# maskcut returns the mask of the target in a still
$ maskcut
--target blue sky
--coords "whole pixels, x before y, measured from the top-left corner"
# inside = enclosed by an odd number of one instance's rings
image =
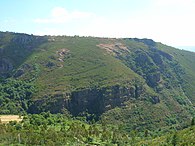
[[[73,35],[88,36],[111,37],[127,37],[148,38],[176,47],[180,46],[195,46],[195,0],[0,0],[0,31],[8,31],[26,33],[40,35]],[[193,47],[190,48],[193,50]]]

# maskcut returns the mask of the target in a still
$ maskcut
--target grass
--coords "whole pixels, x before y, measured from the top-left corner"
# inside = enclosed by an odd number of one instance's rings
[[[36,95],[39,98],[45,94],[55,95],[57,91],[66,92],[70,92],[75,90],[79,90],[84,88],[88,88],[105,86],[111,86],[117,84],[123,84],[128,81],[130,81],[136,77],[139,78],[134,72],[117,59],[110,55],[106,53],[106,51],[96,46],[96,45],[100,43],[97,38],[77,38],[65,37],[64,39],[58,38],[53,42],[49,42],[40,46],[31,56],[25,63],[30,64],[37,64],[39,70],[37,79],[35,81],[39,88],[39,90]],[[63,61],[59,61],[60,56],[56,52],[64,48],[69,50],[69,57],[64,56]],[[51,62],[55,65],[49,68],[45,65],[49,62]],[[29,75],[27,72],[25,76],[22,77],[28,79]],[[109,38],[102,41],[108,42],[109,42]]]

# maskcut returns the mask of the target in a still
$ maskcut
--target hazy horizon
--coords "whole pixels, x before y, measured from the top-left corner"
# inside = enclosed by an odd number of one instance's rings
[[[195,46],[176,46],[176,48],[189,51],[194,52],[195,52]]]

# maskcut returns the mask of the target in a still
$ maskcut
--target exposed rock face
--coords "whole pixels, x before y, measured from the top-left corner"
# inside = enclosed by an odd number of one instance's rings
[[[63,62],[64,62],[64,59],[69,58],[71,56],[70,51],[69,49],[64,48],[59,50],[55,53],[58,55],[58,61]]]
[[[9,59],[3,58],[1,59],[0,60],[0,75],[3,76],[7,76],[6,73],[8,73],[8,72],[13,70],[13,66],[11,62],[12,61],[7,60]]]
[[[25,35],[20,35],[13,38],[12,41],[16,43],[25,44],[29,42],[31,42],[32,38],[33,37],[29,37],[29,35],[27,35],[23,34]]]
[[[53,67],[57,65],[53,62],[49,61],[46,65],[48,68],[52,68]]]
[[[156,97],[152,97],[152,102],[155,104],[160,103],[160,101],[159,97],[155,96]]]
[[[142,42],[147,45],[150,46],[154,47],[156,45],[156,41],[155,43],[152,39],[136,39],[140,41],[138,42]]]
[[[152,54],[150,56],[154,62],[155,63],[159,66],[162,66],[163,64],[162,58],[161,58],[160,54],[156,53]]]
[[[135,59],[136,63],[136,64],[142,67],[146,66],[144,65],[148,65],[152,64],[151,60],[147,54],[140,51],[138,51],[136,52],[137,56]]]
[[[41,44],[47,41],[47,37],[36,36],[32,35],[24,34],[17,34],[17,32],[11,40],[11,42],[15,44],[15,45],[24,46],[26,50],[27,49],[29,51],[31,51]]]
[[[19,69],[14,75],[15,78],[17,78],[21,76],[25,73],[23,69]]]
[[[151,39],[143,39],[133,38],[129,38],[129,40],[138,41],[136,42],[141,42],[149,46],[155,47],[156,43],[156,42]]]
[[[35,78],[39,70],[38,66],[36,64],[32,65],[34,64],[22,64],[24,65],[20,66],[20,69],[19,67],[13,75],[14,78],[18,78],[22,77],[22,76],[27,74],[28,72],[28,80],[30,81],[31,80],[32,82],[32,78]]]
[[[129,50],[127,46],[121,43],[114,43],[112,44],[102,44],[96,45],[99,47],[105,49],[108,53],[113,55],[117,57],[117,56],[121,54],[121,52],[129,52]]]
[[[173,59],[173,56],[172,56],[169,54],[160,50],[158,50],[158,53],[170,61],[174,60]]]
[[[15,37],[13,37],[12,42],[20,44],[27,44],[33,42],[35,42],[39,40],[39,41],[42,40],[40,41],[44,40],[39,36],[36,36],[24,34],[20,35],[19,33],[19,35],[15,35]]]
[[[89,113],[93,114],[100,115],[104,112],[117,106],[123,106],[125,101],[127,101],[131,98],[139,98],[139,97],[144,91],[143,87],[138,85],[129,87],[121,87],[117,85],[114,86],[105,88],[97,89],[98,88],[91,89],[87,89],[79,91],[75,91],[71,93],[67,93],[63,95],[56,95],[56,97],[50,98],[47,97],[41,100],[35,101],[35,103],[30,107],[29,112],[34,113],[43,111],[41,109],[41,108],[46,109],[52,112],[53,113],[61,112],[63,108],[65,108],[69,110],[71,114],[75,116],[79,115],[81,113],[86,111]]]
[[[0,48],[0,55],[4,54],[3,53],[3,48]]]
[[[82,111],[84,111],[87,109],[89,113],[93,113],[98,114],[102,113],[107,110],[108,110],[117,106],[122,106],[124,102],[135,95],[135,93],[131,94],[130,90],[129,88],[121,87],[120,87],[116,85],[110,88],[96,89],[88,89],[86,90],[73,92],[71,96],[71,100],[70,100],[68,109],[70,110],[73,115],[76,115]]]
[[[152,87],[158,86],[157,85],[160,80],[160,72],[158,72],[154,74],[149,74],[147,77],[148,85]]]

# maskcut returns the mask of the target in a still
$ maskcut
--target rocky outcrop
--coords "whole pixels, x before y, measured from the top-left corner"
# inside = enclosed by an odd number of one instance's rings
[[[162,66],[163,65],[163,61],[160,54],[156,53],[152,53],[150,54],[149,54],[152,59],[156,65],[157,64],[158,66]]]
[[[17,71],[14,75],[15,78],[17,78],[23,75],[25,72],[23,69],[21,69],[17,70]]]
[[[57,56],[58,54],[58,61],[63,62],[64,62],[65,59],[70,57],[71,56],[70,51],[69,49],[63,48],[61,49],[57,51],[56,52]]]
[[[147,65],[153,65],[153,63],[151,59],[148,55],[149,54],[147,54],[143,52],[138,50],[138,51],[135,52],[137,55],[135,59],[135,61],[138,67],[139,66],[143,68]]]
[[[160,72],[155,72],[157,73],[149,74],[148,73],[147,79],[147,83],[150,87],[154,87],[158,85],[158,83],[160,80]]]
[[[1,58],[0,61],[0,75],[4,77],[8,75],[6,74],[13,70],[13,66],[10,60],[5,58]]]
[[[160,101],[159,97],[155,96],[153,97],[152,98],[152,103],[155,104],[160,103]]]
[[[38,100],[34,102],[29,109],[30,114],[31,113],[35,113],[42,112],[42,109],[48,110],[52,113],[56,113],[60,112],[65,108],[69,110],[72,115],[76,116],[86,111],[91,114],[101,115],[104,112],[115,107],[119,106],[119,107],[124,105],[124,102],[129,100],[130,99],[135,98],[139,98],[144,91],[142,85],[138,85],[129,87],[122,87],[118,85],[114,85],[116,86],[102,88],[98,89],[99,88],[88,89],[77,91],[76,91],[69,93],[55,95],[55,97],[47,97],[47,96],[41,100]]]
[[[128,53],[129,52],[129,48],[124,44],[120,43],[112,43],[110,44],[102,44],[96,45],[99,47],[106,50],[107,52],[108,53],[116,57],[120,56],[121,55],[123,54],[121,53]]]
[[[84,111],[87,109],[88,112],[91,113],[100,114],[107,110],[111,109],[117,106],[122,106],[124,102],[125,101],[126,101],[130,98],[135,97],[133,96],[137,93],[130,92],[130,88],[122,87],[116,85],[109,88],[95,89],[87,89],[82,91],[78,91],[72,92],[70,101],[68,106],[70,106],[68,108],[74,116],[75,115],[76,115],[82,111]]]
[[[17,34],[12,38],[12,42],[20,44],[28,44],[32,42],[35,42],[33,43],[42,41],[45,39],[43,37],[31,35],[23,34]]]
[[[0,48],[0,55],[2,55],[4,50],[3,48]]]
[[[28,43],[32,41],[33,37],[31,37],[28,35],[17,35],[19,36],[15,36],[12,40],[13,42],[21,44],[25,44]]]
[[[46,63],[46,67],[50,68],[50,69],[55,66],[57,65],[53,62],[49,61]]]
[[[47,37],[37,36],[25,34],[21,34],[15,33],[17,34],[14,34],[11,40],[11,43],[15,45],[17,45],[21,47],[23,47],[28,51],[30,52],[37,48],[38,46],[45,42],[47,42]]]
[[[174,60],[173,59],[173,58],[174,57],[169,54],[163,51],[159,50],[158,49],[158,53],[170,61]]]
[[[29,77],[27,78],[26,79],[30,81],[30,79],[31,81],[33,77],[34,79],[36,75],[37,77],[37,73],[39,70],[38,65],[37,64],[31,65],[33,64],[23,64],[20,68],[15,71],[17,72],[14,72],[13,77],[15,78],[19,78],[23,76],[24,74],[25,77]],[[28,76],[25,75],[28,74]]]
[[[138,41],[136,42],[141,42],[149,46],[150,47],[155,47],[156,46],[156,42],[151,39],[144,39],[146,38],[142,39],[134,38],[129,38],[129,40]]]

